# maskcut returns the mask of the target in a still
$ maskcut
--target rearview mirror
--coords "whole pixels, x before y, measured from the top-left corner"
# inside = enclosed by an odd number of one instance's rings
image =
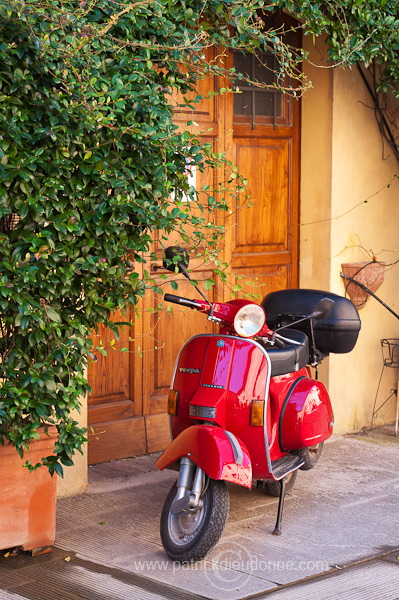
[[[165,249],[165,257],[163,261],[163,265],[165,269],[170,271],[174,273],[177,267],[179,272],[183,274],[188,277],[187,269],[189,264],[189,257],[188,253],[185,249],[176,246],[172,246]]]
[[[328,298],[324,298],[318,302],[314,308],[313,312],[311,317],[316,319],[321,320],[329,316],[333,309],[335,304],[334,300]]]

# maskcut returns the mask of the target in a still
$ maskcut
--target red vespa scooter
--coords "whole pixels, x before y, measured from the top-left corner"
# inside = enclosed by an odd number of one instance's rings
[[[244,300],[235,300],[225,303],[210,303],[197,287],[202,300],[193,300],[169,294],[165,294],[165,300],[206,313],[209,319],[219,325],[219,333],[195,335],[183,346],[177,359],[168,400],[173,441],[156,462],[158,469],[179,467],[178,481],[172,487],[165,501],[161,518],[161,538],[165,551],[174,561],[187,562],[203,559],[220,539],[228,517],[229,500],[226,482],[235,483],[251,489],[253,480],[268,493],[279,496],[277,520],[273,533],[280,536],[284,496],[287,489],[292,489],[298,469],[312,469],[319,459],[324,441],[332,434],[333,414],[329,397],[324,385],[311,377],[309,365],[316,367],[329,352],[349,352],[355,345],[360,327],[357,310],[349,300],[331,293],[314,290],[284,290],[268,294],[260,305]],[[187,254],[181,248],[171,247],[166,250],[164,266],[173,272],[177,270],[189,278]]]

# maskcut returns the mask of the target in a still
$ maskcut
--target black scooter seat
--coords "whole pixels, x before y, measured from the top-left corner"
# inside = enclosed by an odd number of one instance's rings
[[[262,343],[270,358],[271,364],[271,377],[293,372],[298,370],[309,364],[309,341],[306,334],[297,330],[288,328],[279,332],[283,339],[285,345],[282,349],[274,345],[273,346],[266,343]]]

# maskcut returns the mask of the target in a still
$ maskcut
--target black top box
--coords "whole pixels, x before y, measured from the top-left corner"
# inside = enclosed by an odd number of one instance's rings
[[[287,325],[312,313],[318,302],[327,297],[335,302],[333,308],[328,316],[321,320],[312,319],[315,343],[317,350],[326,356],[330,353],[347,353],[353,349],[357,340],[361,325],[357,309],[350,300],[330,292],[308,289],[288,289],[270,293],[266,295],[261,304],[266,312],[267,325],[272,329]],[[300,323],[294,325],[295,329],[302,331],[311,338],[309,319]]]

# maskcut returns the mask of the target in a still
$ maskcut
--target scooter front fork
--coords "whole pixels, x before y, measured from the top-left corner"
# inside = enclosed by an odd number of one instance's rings
[[[272,533],[274,535],[281,535],[281,524],[284,504],[285,492],[285,479],[284,477],[279,481],[280,487],[280,492],[278,508],[277,517],[275,527]]]
[[[197,510],[200,506],[201,501],[200,497],[205,483],[205,475],[202,469],[196,465],[192,460],[187,457],[183,457],[180,462],[180,469],[177,484],[177,493],[171,507],[171,513],[176,514],[188,509]]]

